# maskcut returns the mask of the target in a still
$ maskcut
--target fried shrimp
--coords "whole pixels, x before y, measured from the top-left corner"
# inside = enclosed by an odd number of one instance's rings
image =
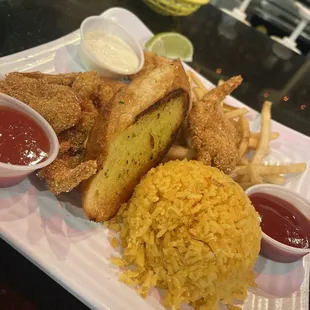
[[[191,139],[191,145],[196,152],[198,161],[199,160],[205,164],[214,166],[228,174],[235,168],[238,159],[237,136],[237,131],[233,123],[226,118],[220,104],[242,81],[241,76],[236,76],[205,94],[205,96],[200,100],[193,102],[193,106],[188,119],[188,129]]]

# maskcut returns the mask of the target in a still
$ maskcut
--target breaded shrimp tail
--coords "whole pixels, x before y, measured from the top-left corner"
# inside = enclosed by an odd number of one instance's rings
[[[201,101],[197,101],[195,105],[199,108],[203,109],[203,110],[207,108],[213,108],[215,109],[220,107],[220,103],[229,95],[241,84],[243,79],[242,78],[240,74],[239,76],[235,76],[230,79],[229,80],[207,92]]]
[[[242,81],[242,76],[236,76],[219,86],[206,93],[202,100],[194,102],[188,120],[188,129],[191,139],[191,145],[197,154],[197,159],[208,165],[214,166],[229,174],[235,167],[237,163],[238,154],[237,145],[237,134],[236,129],[231,121],[226,118],[222,110],[221,103],[225,98],[228,95],[240,85]]]

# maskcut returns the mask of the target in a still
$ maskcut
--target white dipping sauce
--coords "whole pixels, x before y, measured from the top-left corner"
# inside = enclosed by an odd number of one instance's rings
[[[133,50],[128,44],[118,37],[114,35],[110,34],[102,34],[94,32],[89,32],[84,35],[84,40],[86,44],[92,51],[103,65],[107,65],[112,68],[118,70],[125,72],[129,72],[134,70],[138,68],[139,64],[139,60],[137,56]]]

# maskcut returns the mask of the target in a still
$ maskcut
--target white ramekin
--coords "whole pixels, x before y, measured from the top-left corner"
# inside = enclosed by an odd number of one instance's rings
[[[83,66],[86,70],[95,70],[102,76],[113,78],[119,78],[123,76],[134,74],[141,70],[144,64],[144,55],[142,47],[140,45],[132,36],[127,30],[118,24],[109,19],[99,16],[92,16],[85,19],[82,23],[80,29],[81,37],[81,41],[79,49],[79,57],[81,62]],[[105,34],[111,34],[117,36],[130,46],[136,54],[139,60],[139,64],[137,68],[133,70],[128,72],[116,69],[106,64],[101,63],[100,61],[93,52],[93,51],[86,45],[84,35],[89,32],[97,32]]]
[[[34,165],[13,165],[0,162],[0,188],[12,186],[17,184],[24,180],[29,174],[50,164],[57,157],[59,149],[59,143],[56,135],[54,131],[47,121],[37,112],[24,103],[16,99],[4,94],[0,94],[0,106],[6,106],[19,111],[25,114],[30,117],[38,124],[39,124],[46,134],[49,140],[50,148],[47,159],[44,161]]]

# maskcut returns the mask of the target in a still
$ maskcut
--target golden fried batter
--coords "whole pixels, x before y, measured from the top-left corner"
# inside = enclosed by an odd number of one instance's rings
[[[63,139],[63,141],[59,139],[59,138],[61,134],[59,136],[58,134],[59,148],[58,157],[68,152],[69,152],[70,148],[71,148],[71,144],[69,140]]]
[[[58,138],[60,145],[60,150],[65,152],[69,151],[72,155],[85,149],[85,143],[92,128],[94,124],[98,114],[97,110],[94,107],[94,111],[91,112],[87,111],[82,111],[82,116],[79,121],[77,125],[59,134]]]
[[[60,147],[60,154],[56,160],[47,167],[42,169],[39,174],[40,178],[45,180],[50,191],[57,195],[62,192],[66,192],[71,190],[78,185],[82,181],[87,179],[95,173],[97,169],[97,165],[96,161],[89,161],[83,162],[84,158],[85,144],[91,129],[93,126],[98,113],[91,100],[86,100],[82,106],[86,110],[82,111],[82,116],[77,125],[59,134],[58,136]]]
[[[93,126],[98,115],[98,112],[92,100],[95,100],[98,96],[98,91],[100,84],[100,78],[98,73],[94,71],[83,73],[76,78],[72,86],[73,90],[78,93],[81,98],[81,106],[82,112],[81,117],[77,124],[73,127],[63,132],[58,136],[60,144],[60,151],[68,151],[72,154],[80,151],[85,148],[85,143],[88,137],[90,131]]]
[[[166,64],[170,63],[170,60],[168,58],[160,56],[158,56],[152,52],[145,51],[144,54],[144,65],[142,69],[137,73],[130,76],[129,76],[131,80],[133,80],[141,76],[150,72],[160,65],[163,64],[168,63]]]
[[[75,81],[72,87],[75,91],[79,93],[82,98],[81,104],[82,112],[81,118],[75,126],[63,132],[58,135],[60,146],[60,150],[61,154],[67,152],[70,154],[75,154],[79,152],[84,151],[87,139],[98,115],[98,111],[92,100],[96,99],[98,108],[107,103],[121,87],[126,86],[124,83],[114,80],[99,78],[98,74],[94,72],[87,72],[87,74],[81,74]]]
[[[95,160],[83,161],[84,157],[83,153],[74,156],[70,156],[66,154],[61,156],[48,166],[44,168],[39,171],[38,176],[42,179],[44,179],[49,189],[53,194],[57,195],[63,192],[69,192],[83,181],[87,179],[96,173],[97,169],[97,164]]]
[[[100,84],[98,94],[97,102],[98,108],[100,108],[108,103],[113,96],[117,93],[120,88],[128,86],[126,84],[119,81],[110,79],[102,78]]]
[[[81,101],[75,92],[69,87],[60,85],[48,84],[41,80],[27,77],[20,74],[10,73],[4,80],[0,81],[0,92],[7,94],[20,100],[27,104],[43,116],[51,125],[57,134],[75,125],[81,117],[81,109],[80,105]]]
[[[17,76],[33,78],[35,79],[39,79],[44,82],[48,84],[54,84],[58,85],[69,86],[71,87],[76,78],[82,73],[78,73],[72,72],[74,73],[54,74],[47,74],[43,73],[36,71],[38,72],[22,72],[24,73],[17,72],[11,73]]]
[[[241,84],[242,80],[242,76],[236,76],[219,86],[208,92],[201,101],[193,102],[193,106],[188,119],[188,128],[191,139],[191,144],[197,155],[197,159],[201,161],[205,164],[214,166],[220,169],[227,174],[231,172],[236,166],[238,157],[237,140],[237,131],[233,123],[226,118],[223,112],[220,104],[225,98],[229,94]]]
[[[72,84],[72,89],[81,99],[80,105],[82,110],[81,117],[76,125],[59,134],[58,137],[60,144],[60,150],[67,154],[62,155],[46,169],[41,172],[41,178],[44,178],[49,188],[53,193],[58,194],[62,192],[70,190],[78,185],[82,181],[94,174],[96,170],[96,163],[91,161],[86,162],[82,162],[84,155],[82,155],[85,148],[85,144],[91,129],[97,117],[98,112],[93,102],[97,98],[100,81],[100,77],[98,73],[94,71],[81,73],[75,78]],[[80,158],[80,163],[76,163],[76,158]],[[71,177],[65,178],[63,175],[68,175]]]
[[[93,102],[98,100],[99,94],[99,87],[102,82],[98,73],[94,71],[83,73],[75,73],[55,75],[49,75],[38,72],[26,73],[20,73],[16,72],[8,74],[5,80],[0,81],[0,91],[16,98],[24,102],[39,112],[51,124],[58,136],[60,147],[60,151],[56,160],[48,166],[42,169],[38,174],[40,178],[45,180],[50,191],[57,195],[61,193],[70,191],[82,181],[87,179],[97,172],[97,164],[95,160],[84,161],[85,144],[90,131],[93,126],[98,114],[97,109]]]
[[[100,82],[100,75],[95,71],[90,71],[88,72],[80,73],[75,80],[72,85],[72,89],[77,93],[80,95],[83,100],[96,100],[98,93],[99,86]]]

